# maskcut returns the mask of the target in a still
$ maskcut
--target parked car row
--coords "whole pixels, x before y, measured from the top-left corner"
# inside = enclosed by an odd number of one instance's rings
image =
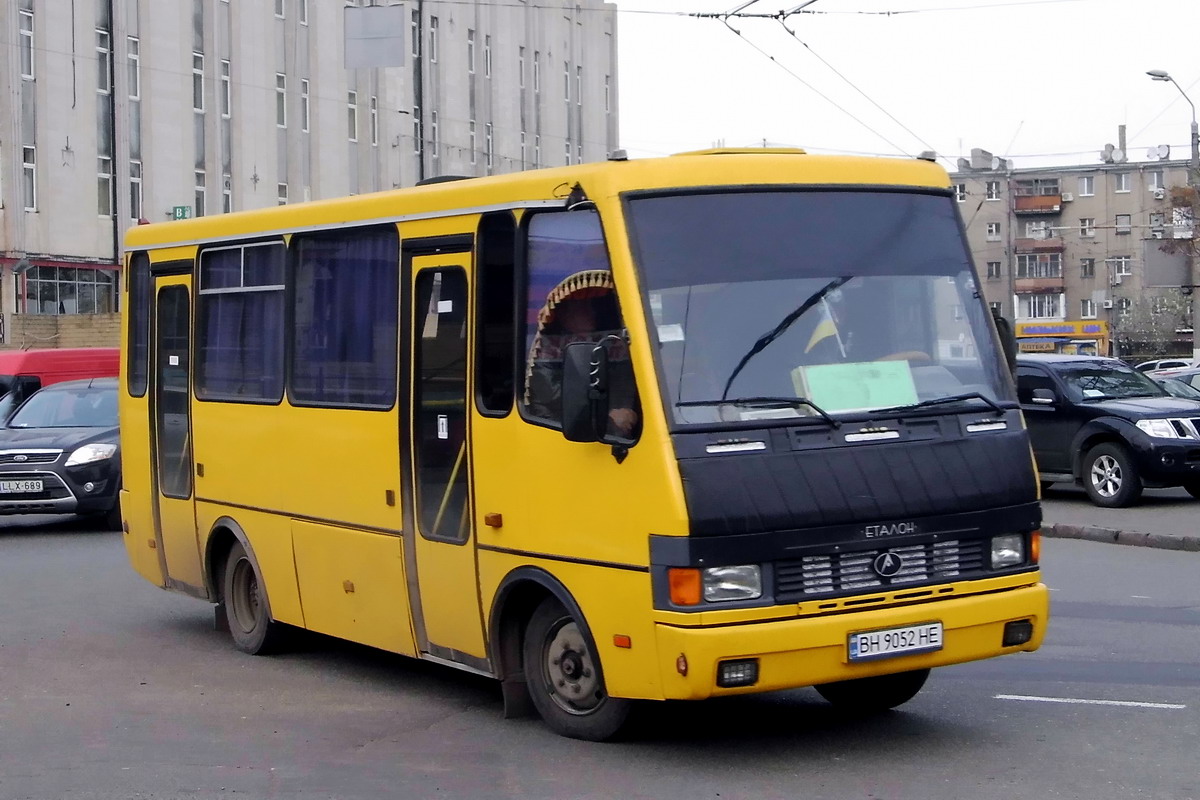
[[[1197,389],[1188,381],[1178,380],[1168,388],[1161,382],[1166,376],[1152,377],[1116,359],[1094,356],[1078,356],[1022,354],[1017,357],[1016,375],[1019,401],[1024,413],[1043,487],[1061,481],[1081,483],[1094,504],[1106,507],[1125,507],[1137,501],[1146,487],[1181,487],[1200,499],[1200,399],[1185,395]]]

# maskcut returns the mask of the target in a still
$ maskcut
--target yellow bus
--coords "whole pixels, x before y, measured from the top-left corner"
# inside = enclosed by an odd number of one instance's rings
[[[1038,568],[1040,511],[1032,457],[997,330],[979,289],[947,174],[928,160],[824,157],[793,150],[721,151],[561,167],[137,227],[126,236],[121,417],[124,539],[132,566],[151,583],[211,602],[238,649],[265,654],[297,627],[498,678],[507,716],[536,712],[559,734],[598,741],[618,733],[634,701],[701,698],[811,686],[836,705],[866,711],[893,708],[917,694],[931,668],[1038,648],[1047,625],[1048,599]]]

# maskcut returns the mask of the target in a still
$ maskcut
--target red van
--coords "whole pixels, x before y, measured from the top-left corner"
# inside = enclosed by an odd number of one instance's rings
[[[116,377],[119,373],[119,348],[62,348],[0,351],[0,422],[5,421],[22,402],[42,387],[67,380],[102,377]]]

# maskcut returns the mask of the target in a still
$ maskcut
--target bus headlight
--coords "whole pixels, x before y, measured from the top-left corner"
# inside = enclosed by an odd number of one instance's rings
[[[761,571],[758,565],[740,565],[709,568],[704,569],[702,575],[703,595],[705,602],[718,602],[756,599],[762,595]]]
[[[77,466],[107,459],[112,457],[116,451],[117,445],[109,443],[95,443],[85,445],[72,452],[65,463],[66,467]]]
[[[1025,559],[1024,534],[1008,534],[1006,535],[996,536],[991,539],[991,568],[996,569],[1023,564]]]

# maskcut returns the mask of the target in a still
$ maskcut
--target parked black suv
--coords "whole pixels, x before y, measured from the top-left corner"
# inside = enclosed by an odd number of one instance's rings
[[[1200,499],[1200,401],[1169,396],[1155,381],[1118,360],[1105,357],[1021,354],[1017,358],[1018,397],[1025,417],[1043,487],[1058,481],[1081,482],[1093,503],[1106,507],[1124,507],[1136,502],[1145,487],[1181,486]]]

